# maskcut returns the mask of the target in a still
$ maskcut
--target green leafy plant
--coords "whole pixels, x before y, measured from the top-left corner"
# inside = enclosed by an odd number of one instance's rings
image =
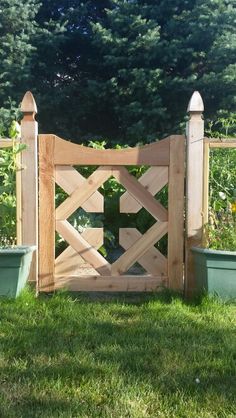
[[[12,147],[0,149],[0,247],[8,247],[16,244],[16,172],[21,169],[18,163],[17,158],[18,154],[25,148],[25,145],[16,143],[16,140],[19,135],[19,126],[17,122],[13,121],[8,131],[9,138],[12,138]]]
[[[204,247],[215,250],[236,251],[236,214],[230,210],[226,211],[222,210],[217,213],[210,212],[209,217],[209,223],[205,226],[204,231],[204,239],[203,243]]]
[[[211,150],[210,154],[209,173],[209,223],[204,228],[204,234],[203,243],[205,247],[217,250],[225,250],[236,251],[236,227],[235,200],[236,178],[236,149],[218,148]],[[228,117],[222,115],[214,122],[210,122],[206,131],[209,137],[219,138],[227,140],[230,137],[236,137],[236,114],[231,113]]]

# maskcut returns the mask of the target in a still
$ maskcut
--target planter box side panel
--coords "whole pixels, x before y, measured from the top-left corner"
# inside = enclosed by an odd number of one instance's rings
[[[195,271],[195,277],[198,291],[200,292],[206,291],[210,295],[217,295],[225,300],[236,299],[236,254],[227,254],[219,251],[214,253],[210,252],[200,252],[194,251]]]
[[[2,267],[1,265],[0,270],[0,296],[15,297],[16,297],[19,278],[19,267],[15,266],[10,266],[6,267],[6,266]]]
[[[198,293],[202,293],[204,291],[208,292],[207,267],[206,266],[207,261],[205,255],[196,253],[194,255],[194,264],[195,272],[196,288]]]
[[[22,260],[19,273],[19,278],[17,288],[16,296],[18,296],[22,290],[25,286],[29,276],[31,263],[32,259],[32,252],[29,252],[22,257]]]

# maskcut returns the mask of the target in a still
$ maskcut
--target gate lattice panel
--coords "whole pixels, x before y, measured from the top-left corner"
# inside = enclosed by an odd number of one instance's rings
[[[181,290],[183,285],[183,234],[184,188],[184,136],[172,136],[158,142],[139,148],[119,150],[96,150],[71,143],[52,135],[39,135],[39,291],[50,291],[61,288],[78,291],[151,291],[163,287]],[[89,212],[104,212],[104,198],[98,190],[112,175],[127,191],[120,197],[120,213],[136,213],[144,207],[156,221],[143,235],[136,228],[119,228],[119,243],[125,251],[112,265],[97,251],[103,243],[103,228],[87,228],[81,234],[69,223],[68,218],[80,207]],[[55,260],[55,230],[62,236],[69,245]],[[125,167],[130,165],[146,165],[151,166],[138,181]],[[154,197],[168,182],[168,211]],[[70,196],[55,209],[55,182]],[[72,165],[88,165],[99,166],[88,178],[84,178]],[[158,251],[155,244],[168,232],[168,253],[167,258]],[[146,270],[147,274],[139,275],[131,275],[127,272],[137,262]]]

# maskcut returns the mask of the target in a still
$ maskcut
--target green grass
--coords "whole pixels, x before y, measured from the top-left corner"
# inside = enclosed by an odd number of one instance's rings
[[[17,300],[13,301],[0,300],[0,416],[4,418],[13,417],[31,418],[36,417],[80,417],[135,418],[144,417],[183,418],[236,417],[236,306],[205,299],[200,304],[188,305],[176,297],[162,295],[158,296],[133,298],[123,296],[104,301],[97,301],[81,296],[76,299],[62,293],[50,298],[44,297],[34,298],[28,291]]]

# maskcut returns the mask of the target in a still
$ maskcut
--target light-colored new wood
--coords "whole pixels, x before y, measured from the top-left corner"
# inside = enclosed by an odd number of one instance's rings
[[[99,253],[78,233],[68,221],[56,221],[56,229],[59,234],[70,244],[72,248],[78,252],[80,256],[92,266],[98,273],[102,275],[106,275],[110,274],[111,268],[110,264],[106,261],[104,257]]]
[[[151,166],[160,165],[169,165],[169,137],[155,143],[141,147],[118,150],[111,149],[105,150],[98,150],[78,145],[64,140],[58,137],[55,137],[55,164],[60,165],[153,165]]]
[[[88,200],[94,193],[112,174],[111,167],[107,166],[103,166],[98,168],[89,178],[84,181],[83,188],[79,187],[59,206],[56,210],[56,220],[64,220],[68,218],[77,208],[84,204],[84,202]]]
[[[54,170],[54,135],[39,135],[39,290],[47,292],[53,290],[54,286],[54,269],[55,247],[55,193]]]
[[[159,223],[157,222],[139,239],[130,247],[128,249],[118,260],[113,263],[111,269],[112,275],[120,275],[124,273],[138,260],[146,253],[148,249],[152,246],[167,233],[168,226],[168,222],[163,222]]]
[[[168,212],[169,216],[168,225],[168,266],[169,288],[176,290],[183,290],[183,266],[184,244],[184,194],[185,154],[185,138],[173,137],[170,143],[170,156],[169,177],[168,200]]]
[[[22,223],[22,236],[21,241],[23,245],[35,245],[38,249],[38,162],[37,158],[38,154],[37,140],[38,130],[38,125],[35,119],[35,116],[37,109],[34,98],[31,92],[27,92],[24,97],[21,104],[21,110],[23,113],[23,118],[21,122],[21,142],[27,146],[22,152],[21,161],[22,165],[21,178],[21,201]],[[36,250],[33,255],[29,280],[36,283],[37,287],[38,269],[38,251]]]
[[[56,182],[64,191],[70,195],[75,191],[78,187],[83,188],[86,180],[76,169],[70,166],[56,166],[55,177]],[[104,199],[102,195],[96,190],[92,196],[80,206],[86,211],[89,212],[103,212],[104,206]]]
[[[3,148],[9,148],[13,147],[14,144],[19,143],[20,143],[20,139],[18,138],[19,139],[14,139],[14,141],[10,138],[0,138],[0,149]]]
[[[194,293],[196,286],[194,275],[193,257],[191,251],[191,247],[200,245],[202,241],[203,225],[203,218],[202,214],[203,210],[203,150],[204,126],[204,122],[202,117],[203,103],[197,94],[197,106],[195,102],[194,103],[194,96],[192,96],[188,109],[190,117],[187,126],[187,159],[186,182],[186,219],[185,270],[185,289],[188,296]]]
[[[130,195],[134,197],[155,219],[159,221],[166,221],[168,218],[168,213],[166,209],[145,189],[145,187],[140,184],[133,176],[129,174],[128,170],[124,167],[116,167],[118,168],[113,168],[112,173],[115,178],[129,191]]]
[[[204,150],[203,157],[204,155],[203,168],[203,221],[204,225],[209,222],[208,221],[208,208],[209,202],[208,204],[209,198],[209,143],[205,142],[204,143]]]
[[[210,144],[209,145],[209,147],[212,148],[235,148],[236,146],[236,139],[224,138],[221,139],[217,138],[204,138],[204,143]]]
[[[160,167],[152,167],[147,170],[141,177],[138,181],[153,195],[157,194],[168,182],[168,167],[158,166]],[[137,213],[142,207],[129,193],[127,190],[120,198],[120,213]]]
[[[153,246],[147,250],[144,256],[140,257],[137,261],[148,273],[154,276],[157,275],[163,276],[167,276],[167,261],[166,257],[162,254]],[[119,233],[119,242],[122,247],[126,250],[132,246],[136,241],[142,237],[142,234],[135,228],[120,228]]]
[[[89,264],[85,262],[83,258],[70,246],[69,246],[56,258],[55,263],[55,275],[61,274],[68,275],[79,275],[83,270],[86,271],[90,268],[92,270]],[[103,244],[103,228],[86,228],[81,234],[82,238],[84,238],[88,243],[90,245],[96,249],[99,249]],[[92,274],[96,274],[95,269]]]
[[[165,287],[167,282],[167,278],[162,276],[162,277],[157,276],[151,277],[153,276],[117,276],[112,277],[108,276],[89,276],[85,277],[71,276],[57,276],[55,279],[55,289],[65,288],[71,291],[110,291],[115,292],[120,291],[124,292],[128,291],[133,292],[140,291],[140,292],[161,290]]]
[[[22,174],[21,165],[21,153],[17,153],[16,156],[16,218],[17,238],[17,245],[21,245],[22,243],[22,203],[21,199],[22,193],[22,179],[21,172]]]

